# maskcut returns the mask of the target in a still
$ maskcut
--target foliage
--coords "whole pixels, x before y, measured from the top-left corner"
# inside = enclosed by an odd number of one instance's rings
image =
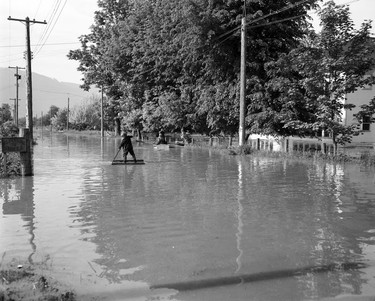
[[[49,118],[51,121],[53,117],[58,113],[59,109],[57,106],[53,105],[51,105],[51,106],[48,113],[47,113],[49,117]]]
[[[52,121],[51,122],[53,127],[57,129],[64,129],[67,127],[68,117],[68,112],[67,108],[63,108],[65,109],[61,109],[52,117]]]
[[[10,176],[17,176],[21,174],[21,170],[19,154],[17,153],[8,153],[7,156],[7,162],[6,167],[7,171],[5,174],[3,159],[4,161],[4,154],[0,153],[0,179],[1,177]],[[19,133],[19,128],[11,121],[7,121],[1,124],[0,125],[0,137],[18,137]]]
[[[101,125],[100,115],[99,100],[94,98],[90,99],[92,100],[88,100],[72,110],[70,118],[71,124],[71,128],[82,131],[83,130],[99,129]]]
[[[0,109],[0,124],[2,124],[8,121],[10,121],[12,120],[11,111],[10,105],[6,103],[3,103]]]
[[[0,127],[0,136],[3,137],[17,137],[19,134],[19,129],[12,121],[8,121],[6,122],[1,124]]]
[[[199,132],[223,132],[234,133],[237,127],[238,113],[235,89],[238,85],[240,60],[240,26],[244,4],[240,1],[221,0],[217,1],[195,0],[124,1],[102,0],[98,2],[100,10],[95,15],[94,23],[89,34],[80,37],[81,45],[80,49],[70,51],[68,58],[79,61],[79,70],[84,74],[84,82],[83,87],[87,88],[93,84],[107,86],[106,93],[112,100],[108,107],[114,117],[120,115],[127,124],[130,111],[142,111],[142,124],[137,123],[137,127],[149,130],[164,128],[173,129],[187,127]],[[248,57],[247,68],[252,77],[247,85],[249,108],[256,98],[258,85],[264,85],[268,76],[265,71],[264,66],[267,61],[277,59],[281,53],[287,53],[304,33],[308,25],[306,11],[314,7],[317,0],[309,0],[302,3],[296,0],[288,1],[259,0],[246,3],[247,18],[252,27],[248,32],[248,49],[252,55]],[[260,99],[255,106],[265,108]]]
[[[210,134],[228,134],[233,135],[238,129],[239,103],[238,91],[239,91],[237,84],[234,84],[230,83],[225,83],[209,86],[203,90],[198,102],[198,114],[204,115],[206,120],[207,125],[210,130]]]
[[[142,130],[142,111],[139,109],[135,110],[133,110],[128,112],[123,118],[122,121],[123,127],[123,131],[128,131],[128,129],[135,129]]]
[[[312,32],[295,48],[288,54],[282,56],[276,61],[268,62],[267,67],[268,75],[274,79],[268,81],[262,94],[267,99],[275,99],[262,112],[263,121],[271,123],[272,133],[287,135],[314,136],[318,131],[327,130],[337,149],[337,144],[343,144],[351,141],[353,135],[357,135],[359,129],[357,125],[342,125],[342,117],[344,110],[354,108],[354,105],[345,103],[346,94],[351,93],[366,85],[375,83],[375,78],[371,76],[365,76],[374,65],[374,44],[369,35],[371,26],[370,22],[364,22],[359,30],[355,29],[347,6],[338,6],[332,1],[328,1],[319,14],[321,20],[322,30],[320,34]],[[371,113],[371,107],[367,107],[367,114]],[[265,127],[261,124],[260,129]]]

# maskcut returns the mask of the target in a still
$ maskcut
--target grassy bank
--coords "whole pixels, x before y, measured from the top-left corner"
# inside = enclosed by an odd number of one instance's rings
[[[12,300],[16,301],[20,300],[55,301],[77,301],[75,293],[59,283],[51,277],[47,275],[48,268],[45,263],[33,264],[26,262],[21,262],[17,260],[12,260],[9,264],[1,266],[0,275],[0,300]]]

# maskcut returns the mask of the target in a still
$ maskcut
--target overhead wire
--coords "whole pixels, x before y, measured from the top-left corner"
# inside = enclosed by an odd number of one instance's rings
[[[53,30],[56,24],[59,19],[61,14],[64,9],[67,2],[67,0],[65,0],[65,1],[53,25],[46,38],[45,39],[45,40],[41,46],[38,50],[35,55],[37,55],[41,50],[44,46],[49,37]]]
[[[58,43],[47,43],[43,45],[45,46],[62,45],[75,44],[80,44],[80,42],[62,42]],[[11,47],[9,48],[25,47],[25,45],[0,45],[0,48],[7,48]],[[30,46],[38,46],[38,44],[33,44]]]
[[[42,41],[49,29],[51,25],[51,22],[54,18],[56,14],[58,8],[61,2],[61,0],[55,0],[54,4],[51,8],[51,9],[47,15],[48,16],[44,19],[48,20],[48,23],[46,27],[44,27],[44,32],[43,30],[42,34],[39,39],[38,44]]]
[[[295,7],[308,1],[310,0],[302,0],[298,2],[293,4],[290,4],[285,7],[275,11],[252,20],[246,22],[246,25],[249,25],[253,23],[258,22],[264,19],[269,17],[280,13],[284,11]],[[235,31],[239,30],[241,27],[241,25],[238,25],[232,29],[222,34],[213,40],[218,40],[223,37],[229,34],[233,35]],[[358,1],[360,0],[355,0]]]
[[[65,1],[61,8],[60,7],[62,0],[56,0],[55,5],[50,18],[47,26],[38,42],[36,47],[34,50],[34,56],[35,58],[42,49],[46,43],[56,24],[59,19],[62,12],[67,2],[67,0],[65,0]]]

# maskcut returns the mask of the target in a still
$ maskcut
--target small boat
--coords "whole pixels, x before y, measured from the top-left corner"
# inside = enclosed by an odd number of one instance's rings
[[[136,160],[136,162],[133,160],[126,160],[126,162],[123,161],[125,160],[113,160],[111,165],[141,165],[145,164],[144,160],[140,159],[141,160]]]
[[[175,145],[180,146],[184,146],[184,144],[185,144],[183,140],[176,140],[175,143]]]
[[[160,144],[158,145],[154,145],[154,149],[161,150],[168,150],[168,149],[173,147],[172,145],[166,144]]]

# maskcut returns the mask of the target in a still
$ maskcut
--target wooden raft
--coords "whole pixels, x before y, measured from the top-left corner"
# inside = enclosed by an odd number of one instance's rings
[[[127,160],[125,163],[124,160],[114,160],[112,161],[112,165],[141,165],[145,164],[144,160],[141,159],[134,162],[134,160]]]

